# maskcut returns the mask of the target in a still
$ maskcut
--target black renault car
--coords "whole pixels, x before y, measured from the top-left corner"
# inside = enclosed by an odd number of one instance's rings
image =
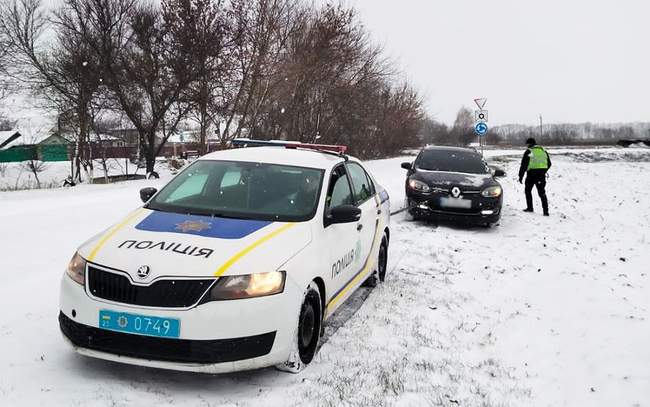
[[[469,148],[433,146],[428,146],[422,149],[413,163],[402,163],[402,168],[407,169],[406,192],[408,211],[415,219],[428,218],[455,220],[488,226],[497,222],[500,218],[503,199],[503,189],[495,178],[504,176],[505,172],[500,169],[491,169],[476,150]]]

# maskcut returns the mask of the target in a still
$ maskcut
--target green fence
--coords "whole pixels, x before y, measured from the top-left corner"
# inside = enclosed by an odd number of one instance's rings
[[[68,149],[66,145],[42,145],[38,147],[38,156],[41,161],[50,161],[48,162],[57,161],[69,161]]]
[[[17,146],[4,150],[0,150],[0,161],[5,163],[10,162],[19,162],[38,159],[37,149],[36,146]]]
[[[68,147],[65,145],[25,145],[23,146],[17,146],[4,150],[0,150],[0,162],[4,163],[11,162],[19,162],[31,160],[36,160],[52,162],[53,161],[69,161]]]

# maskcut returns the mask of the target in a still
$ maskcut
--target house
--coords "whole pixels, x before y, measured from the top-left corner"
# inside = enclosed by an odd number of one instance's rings
[[[54,133],[40,141],[37,145],[68,145],[73,144],[73,142],[62,136],[56,133]]]

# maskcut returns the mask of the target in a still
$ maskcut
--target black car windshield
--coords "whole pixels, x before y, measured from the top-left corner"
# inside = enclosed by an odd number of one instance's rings
[[[304,221],[312,218],[316,211],[324,171],[317,169],[260,163],[207,160],[200,160],[195,162],[164,187],[147,205],[149,209],[172,212],[246,219],[285,221]]]
[[[483,174],[489,172],[480,154],[469,151],[449,150],[442,150],[428,149],[422,151],[417,158],[415,162],[415,167],[423,170],[466,173]]]

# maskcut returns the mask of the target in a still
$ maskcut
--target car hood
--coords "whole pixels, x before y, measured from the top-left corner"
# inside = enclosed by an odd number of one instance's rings
[[[489,186],[500,185],[494,179],[491,174],[475,174],[438,171],[417,170],[410,178],[420,180],[430,186],[445,189],[449,189],[453,187],[458,187],[464,191],[479,191]]]
[[[140,208],[115,225],[83,244],[79,249],[79,254],[91,263],[126,272],[136,281],[146,284],[161,276],[202,277],[224,275],[249,274],[276,270],[310,243],[312,234],[309,222],[292,223],[236,219],[170,213]],[[139,276],[137,272],[140,267],[147,265],[150,273],[145,277]]]

